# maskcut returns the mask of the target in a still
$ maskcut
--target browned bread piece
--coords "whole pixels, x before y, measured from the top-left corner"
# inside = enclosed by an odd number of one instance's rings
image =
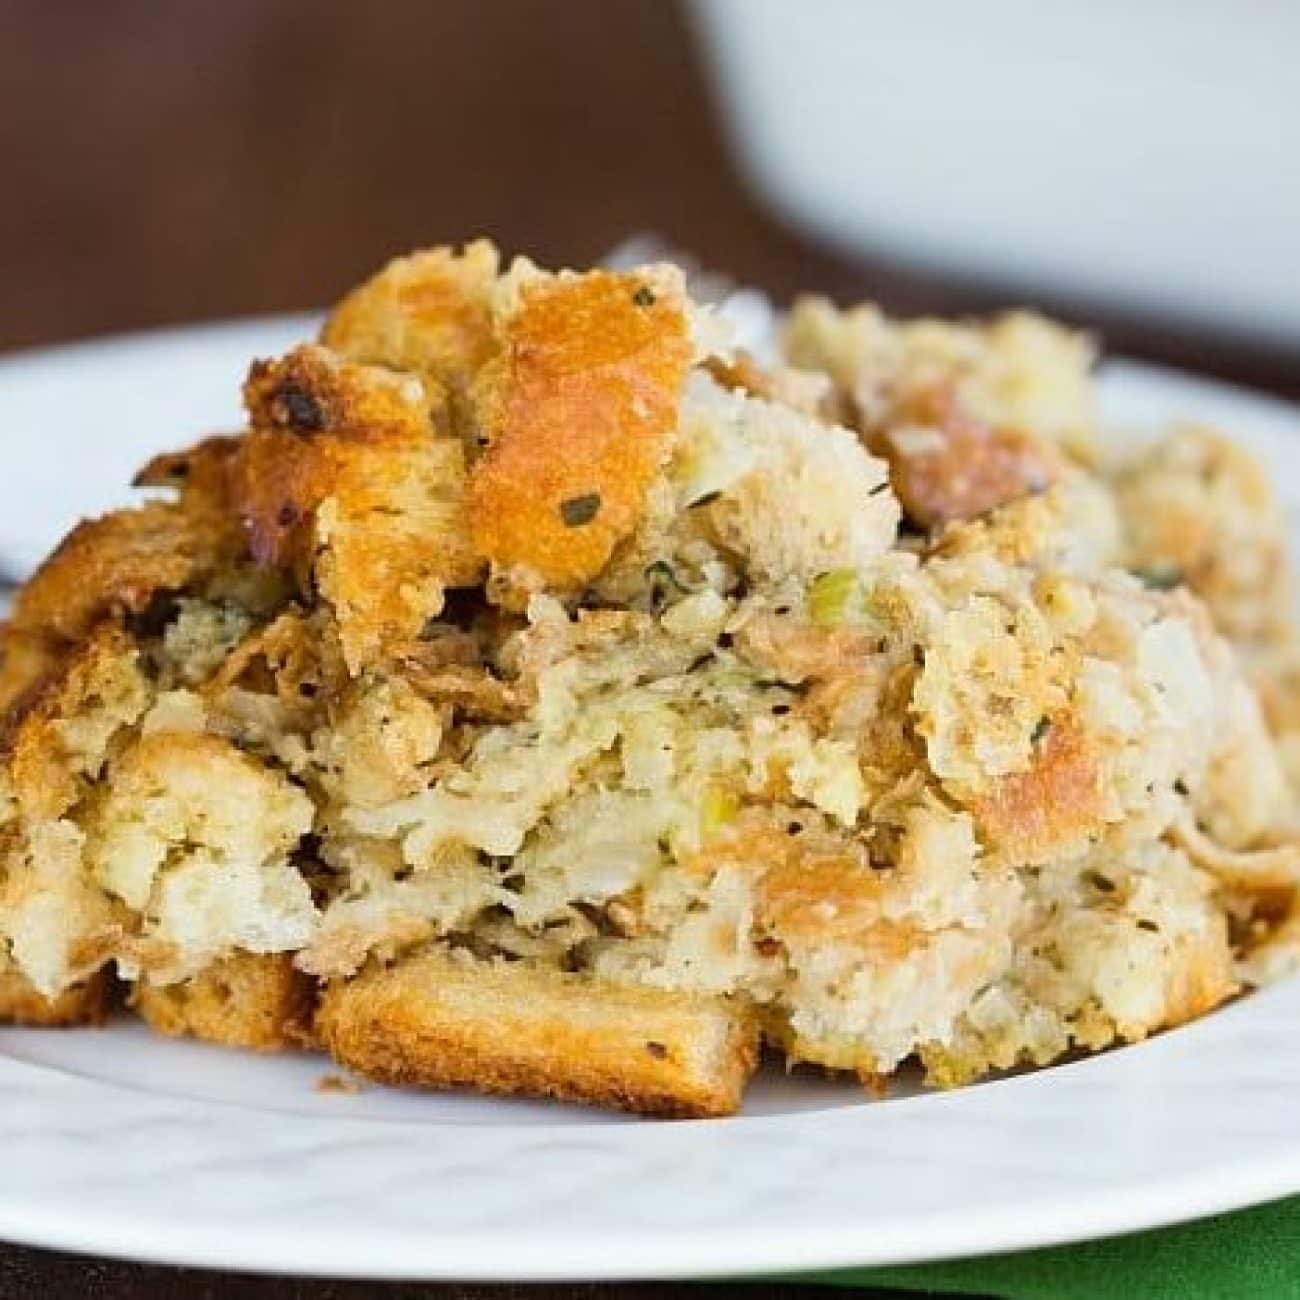
[[[322,347],[300,347],[279,362],[256,364],[244,391],[253,426],[243,444],[232,480],[235,511],[248,522],[254,554],[262,561],[315,570],[304,586],[317,588],[334,609],[345,657],[353,673],[380,656],[390,642],[411,639],[442,610],[444,589],[477,583],[484,567],[473,548],[464,507],[466,475],[462,442],[433,429],[444,422],[419,381],[383,369],[344,362]]]
[[[530,571],[560,587],[576,587],[598,575],[618,543],[633,533],[642,515],[647,490],[666,457],[693,348],[680,278],[664,273],[652,282],[648,274],[595,272],[581,277],[544,280],[525,285],[519,307],[502,326],[501,353],[481,371],[475,387],[478,425],[487,444],[470,477],[470,512],[477,547],[496,564]]]
[[[73,986],[54,997],[45,997],[17,970],[8,964],[0,963],[0,1024],[48,1027],[68,1027],[84,1025],[100,1025],[106,1020],[112,1005],[112,980],[108,972],[102,970],[82,983]]]
[[[546,1096],[665,1116],[704,1117],[734,1114],[758,1059],[757,1019],[747,1007],[719,997],[616,986],[580,975],[432,950],[326,990],[316,1021],[321,1043],[341,1065],[382,1082],[439,1089],[465,1087],[493,1093]]]
[[[14,604],[12,623],[17,630],[75,642],[83,639],[98,622],[112,614],[142,612],[159,593],[180,590],[206,578],[242,552],[243,541],[238,519],[158,500],[138,508],[118,511],[76,526],[22,589]]]
[[[296,971],[288,954],[265,955],[239,954],[216,963],[189,980],[166,987],[143,982],[134,986],[130,1003],[153,1030],[174,1037],[188,1036],[225,1045],[267,1052],[303,1046],[310,1042],[313,1007],[316,994],[316,982]]]
[[[464,415],[467,385],[497,347],[492,321],[492,296],[499,268],[499,254],[489,241],[479,239],[458,254],[447,248],[430,249],[393,261],[378,274],[348,294],[337,306],[322,330],[321,342],[348,359],[418,373],[432,392],[445,392],[458,416]]]

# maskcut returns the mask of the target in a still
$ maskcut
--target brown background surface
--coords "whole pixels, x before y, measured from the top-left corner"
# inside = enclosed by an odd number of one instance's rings
[[[895,310],[979,311],[1007,301],[1007,290],[995,284],[958,284],[875,262],[850,266],[777,228],[748,197],[726,152],[683,11],[669,0],[224,0],[7,0],[0,8],[0,348],[162,323],[321,305],[396,250],[488,232],[506,248],[552,263],[588,263],[632,231],[655,230],[710,265],[785,296],[798,287],[879,299]],[[1102,321],[1106,342],[1122,350],[1300,395],[1300,356],[1257,349],[1131,315]],[[1079,318],[1069,302],[1041,304]]]
[[[741,186],[710,108],[706,86],[682,11],[667,0],[179,0],[6,0],[0,12],[0,349],[157,324],[321,305],[387,256],[411,246],[490,233],[505,247],[553,263],[589,262],[632,231],[654,230],[711,265],[786,296],[797,287],[879,299],[894,310],[980,311],[1007,299],[998,285],[955,284],[876,262],[853,266],[810,247],[766,218]],[[482,1289],[375,1286],[227,1278],[73,1259],[0,1246],[0,1296],[142,1297],[168,1295],[256,1300],[357,1300],[364,1296],[482,1296]],[[1300,358],[1130,315],[1102,320],[1103,338],[1121,350],[1300,396]],[[811,1296],[811,1289],[726,1287],[721,1295]],[[549,1288],[529,1295],[594,1298],[591,1288]],[[1071,316],[1071,303],[1041,304]]]

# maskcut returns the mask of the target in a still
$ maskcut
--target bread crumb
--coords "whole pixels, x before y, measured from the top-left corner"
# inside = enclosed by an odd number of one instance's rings
[[[319,1077],[314,1084],[314,1090],[320,1094],[333,1094],[356,1095],[363,1091],[362,1085],[352,1077],[337,1073],[328,1073]]]

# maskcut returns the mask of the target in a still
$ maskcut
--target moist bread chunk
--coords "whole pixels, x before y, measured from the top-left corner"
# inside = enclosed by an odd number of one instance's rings
[[[1023,312],[986,322],[892,321],[872,306],[796,305],[771,358],[742,354],[675,267],[549,272],[481,243],[402,257],[343,299],[317,339],[249,365],[245,428],[154,458],[137,476],[150,501],[78,526],[26,585],[0,638],[0,1019],[47,1023],[93,1022],[120,981],[134,1011],[161,1032],[267,1051],[311,1042],[354,1071],[391,1083],[568,1098],[658,1115],[732,1113],[762,1048],[879,1086],[912,1061],[935,1087],[1143,1039],[1300,966],[1300,636],[1290,612],[1285,518],[1259,465],[1216,432],[1181,429],[1144,446],[1098,426],[1088,337]]]

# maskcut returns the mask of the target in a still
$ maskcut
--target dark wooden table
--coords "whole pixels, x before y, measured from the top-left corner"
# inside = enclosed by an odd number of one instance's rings
[[[320,305],[395,251],[487,232],[509,251],[525,250],[547,263],[588,263],[630,232],[653,230],[713,266],[786,297],[797,288],[876,298],[895,311],[978,312],[1008,301],[1005,286],[943,280],[875,261],[852,265],[809,246],[765,217],[746,193],[727,154],[682,12],[662,0],[380,0],[223,0],[222,4],[162,5],[153,0],[8,0],[0,14],[0,177],[0,349],[143,326]],[[242,1278],[102,1262],[0,1246],[0,1297],[185,1297],[221,1300],[359,1300],[374,1297],[513,1297],[524,1288],[395,1286]],[[1116,349],[1300,397],[1300,357],[1137,317],[1101,313],[1102,338]],[[659,1294],[682,1288],[547,1287],[526,1292],[540,1300]],[[726,1286],[722,1295],[780,1297],[820,1294],[811,1288]],[[1072,303],[1046,299],[1038,304],[1075,319],[1099,320]]]

